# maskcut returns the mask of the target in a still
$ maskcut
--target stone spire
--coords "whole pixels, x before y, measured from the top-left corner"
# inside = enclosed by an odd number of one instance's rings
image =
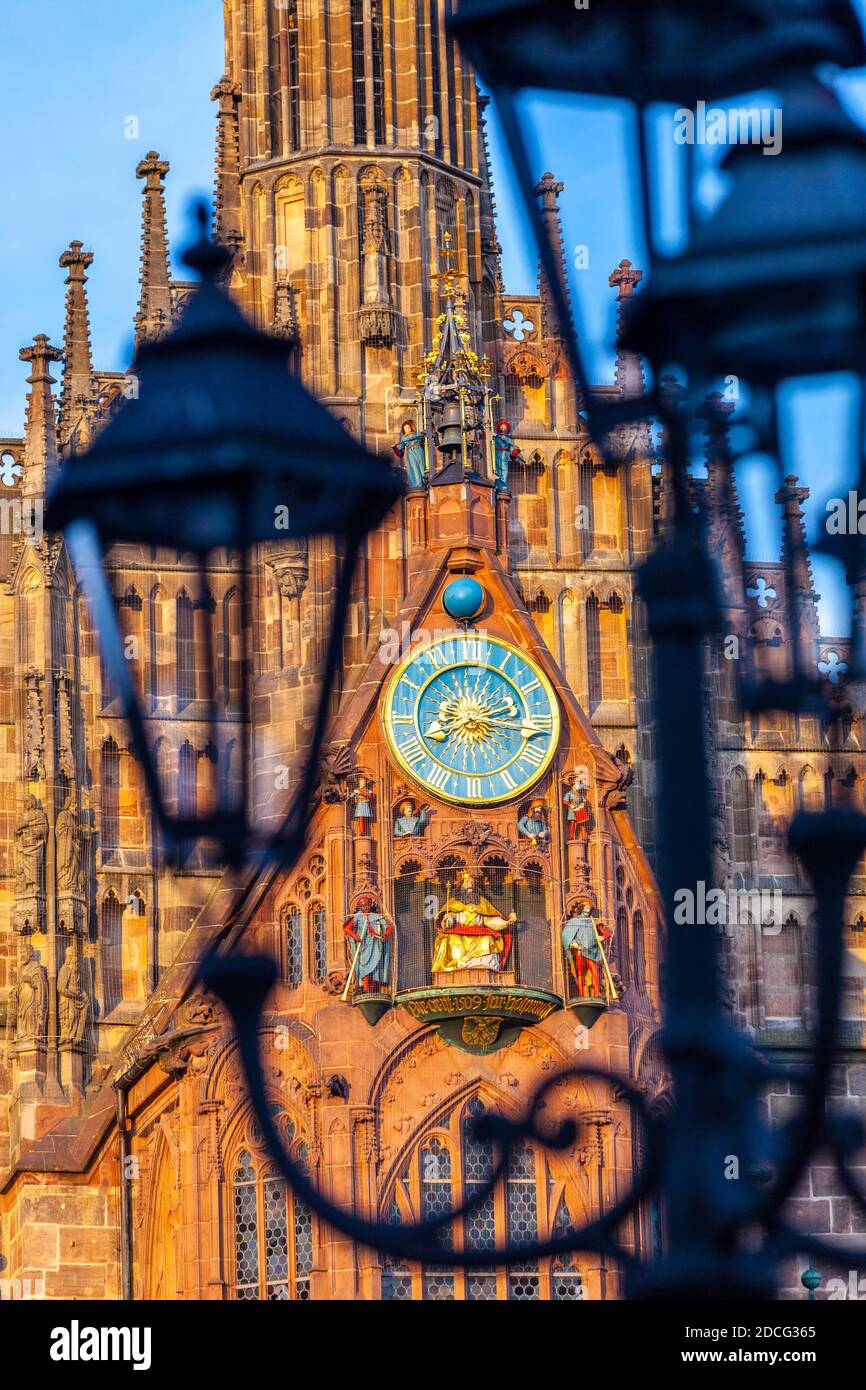
[[[55,401],[51,388],[56,383],[50,372],[50,364],[63,361],[63,352],[51,344],[46,334],[37,334],[32,345],[22,348],[19,353],[20,360],[29,364],[31,368],[27,381],[30,388],[27,400],[22,486],[22,496],[43,499],[46,487],[57,466],[57,425],[55,411]]]
[[[58,264],[68,272],[65,283],[67,287],[64,335],[64,359],[63,382],[60,406],[60,438],[63,443],[67,442],[79,417],[93,393],[93,372],[86,287],[87,277],[86,272],[93,260],[93,253],[84,251],[82,241],[73,240],[60,257]]]
[[[242,239],[239,181],[240,165],[239,108],[242,92],[241,85],[225,74],[211,90],[211,99],[218,102],[214,210],[214,235],[216,240],[222,243],[235,253]]]
[[[564,188],[564,183],[556,180],[551,172],[546,172],[533,191],[541,200],[541,210],[548,238],[556,256],[566,301],[570,306],[570,297],[559,210],[558,198]],[[544,337],[559,337],[559,327],[549,288],[543,271],[539,267],[538,286],[541,304],[542,333]]]
[[[633,298],[635,289],[644,276],[640,269],[634,268],[628,259],[623,259],[609,275],[609,286],[617,288],[616,351],[615,385],[627,396],[639,396],[645,393],[645,382],[643,365],[639,355],[626,352],[621,347],[628,314],[628,306]]]
[[[164,179],[171,167],[167,161],[161,160],[157,152],[151,150],[136,167],[136,177],[145,180],[142,224],[140,293],[139,310],[135,321],[137,343],[159,337],[171,326],[171,296],[169,259],[164,190]]]
[[[745,536],[742,511],[739,503],[729,437],[729,419],[735,408],[734,402],[726,399],[720,392],[713,392],[696,413],[706,424],[706,457],[709,510],[709,535],[711,548],[714,554],[721,553],[729,537],[741,562],[745,553]],[[733,578],[725,574],[722,579]]]
[[[794,628],[790,636],[798,644],[804,664],[815,659],[815,643],[820,636],[820,626],[818,618],[808,543],[803,522],[804,514],[801,504],[809,498],[809,489],[798,485],[798,477],[789,474],[775,495],[774,501],[782,508],[782,534],[781,559],[785,567],[786,582],[790,588],[788,607]]]

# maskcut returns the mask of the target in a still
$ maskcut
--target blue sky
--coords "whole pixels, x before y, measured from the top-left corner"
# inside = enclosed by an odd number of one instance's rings
[[[214,108],[208,93],[224,68],[221,0],[150,0],[144,5],[117,5],[116,0],[94,0],[71,11],[67,0],[4,0],[4,93],[0,117],[0,178],[7,193],[0,239],[0,436],[21,434],[27,373],[17,350],[37,332],[62,337],[64,289],[58,257],[71,238],[79,238],[96,254],[90,275],[91,324],[97,365],[109,370],[128,362],[137,295],[141,185],[134,177],[135,164],[150,148],[172,162],[167,186],[169,229],[175,254],[187,238],[189,199],[212,191]],[[593,374],[599,380],[609,379],[614,298],[606,283],[609,272],[624,256],[646,266],[630,178],[633,119],[628,109],[590,100],[569,104],[541,97],[533,102],[540,172],[549,167],[567,185],[562,200],[564,237],[571,258],[577,245],[589,248],[589,269],[570,272]],[[786,466],[814,490],[808,513],[813,530],[827,496],[845,489],[854,392],[850,383],[833,381],[791,393],[791,427],[786,432]],[[491,142],[506,284],[514,293],[535,289],[535,254],[510,188],[508,167],[494,125]],[[779,544],[773,509],[765,504],[773,478],[757,460],[742,470],[741,492],[751,516],[750,541],[754,554],[770,559]],[[815,561],[825,633],[842,636],[847,627],[844,596],[828,561]],[[666,214],[659,225],[666,245],[674,249],[681,225],[671,141],[660,134],[659,149],[665,152]],[[850,110],[866,125],[866,75],[859,74],[844,83]],[[130,140],[131,116],[138,122],[137,137]]]

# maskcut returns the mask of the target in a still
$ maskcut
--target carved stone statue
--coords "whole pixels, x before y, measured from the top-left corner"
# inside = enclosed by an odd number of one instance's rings
[[[29,940],[24,937],[19,948],[19,956],[16,982],[10,994],[9,1005],[10,1030],[14,1016],[15,1039],[20,1049],[23,1044],[43,1041],[46,1035],[48,1003],[47,973],[40,963]]]
[[[57,985],[60,1045],[74,1045],[83,1043],[90,1013],[90,1000],[82,984],[76,944],[72,943],[67,948],[65,958],[57,977]]]
[[[82,836],[77,815],[71,804],[67,803],[61,810],[57,817],[55,829],[57,858],[57,878],[60,889],[64,891],[84,892],[85,868],[82,850]]]
[[[506,420],[500,420],[493,438],[495,474],[495,486],[497,491],[507,491],[509,484],[509,474],[512,463],[523,460],[520,450],[514,443],[511,424]]]
[[[432,967],[433,974],[482,968],[497,972],[505,969],[511,946],[516,914],[512,911],[507,919],[479,890],[470,872],[465,870],[437,918]]]
[[[35,894],[42,889],[44,882],[45,853],[48,834],[48,823],[46,814],[38,804],[35,797],[31,795],[27,799],[24,815],[16,830],[16,890],[19,897]]]
[[[393,448],[395,454],[402,462],[409,487],[418,490],[424,486],[427,468],[424,433],[418,430],[411,419],[405,419],[402,424],[400,438]]]

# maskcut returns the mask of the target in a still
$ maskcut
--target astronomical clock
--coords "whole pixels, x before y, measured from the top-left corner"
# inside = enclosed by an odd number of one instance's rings
[[[558,746],[560,723],[558,705],[552,686],[538,665],[506,641],[467,632],[441,638],[413,651],[398,669],[387,693],[382,715],[386,737],[396,762],[416,785],[450,803],[484,806],[516,799],[528,791],[549,767]]]
[[[595,885],[602,842],[610,837],[607,809],[599,800],[596,762],[613,763],[601,749],[589,747],[555,681],[537,637],[521,623],[505,581],[496,571],[445,576],[424,620],[429,632],[402,654],[381,682],[375,715],[360,740],[355,735],[356,761],[344,784],[355,888],[345,926],[348,976],[343,993],[373,1026],[395,1006],[463,1050],[484,1053],[507,1045],[525,1029],[568,1007],[588,1026],[619,996],[612,963],[610,913]],[[605,863],[612,864],[619,851],[612,848]]]

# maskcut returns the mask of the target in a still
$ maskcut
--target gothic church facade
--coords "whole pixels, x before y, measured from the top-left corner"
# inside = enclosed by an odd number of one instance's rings
[[[532,296],[504,290],[481,93],[445,28],[447,0],[225,0],[226,74],[212,90],[218,128],[214,235],[232,252],[231,293],[257,326],[283,336],[295,370],[351,433],[380,454],[398,445],[408,487],[399,507],[368,539],[356,575],[329,740],[305,855],[295,869],[241,885],[195,850],[168,871],[97,636],[60,538],[26,531],[0,537],[0,779],[0,1002],[6,1031],[0,1066],[0,1275],[51,1297],[202,1299],[599,1299],[619,1296],[619,1271],[597,1255],[476,1273],[393,1264],[327,1230],[275,1175],[240,1078],[235,1041],[219,1007],[194,981],[204,948],[266,950],[280,967],[260,1038],[271,1102],[286,1142],[330,1197],[380,1220],[408,1223],[462,1201],[493,1161],[471,1124],[485,1108],[516,1114],[550,1073],[585,1060],[625,1075],[659,1105],[667,1101],[658,1047],[661,920],[653,879],[655,779],[650,660],[634,574],[667,523],[666,472],[648,426],[621,432],[614,465],[590,444],[543,278]],[[329,540],[264,545],[250,565],[248,606],[233,556],[217,557],[202,596],[191,555],[118,547],[109,558],[125,634],[158,759],[182,809],[200,808],[237,769],[207,741],[204,654],[213,649],[226,702],[235,700],[244,631],[254,632],[253,795],[262,817],[272,814],[280,773],[305,745],[323,665],[338,559]],[[813,717],[742,719],[735,707],[734,672],[721,644],[707,655],[720,884],[780,892],[782,909],[729,939],[728,978],[733,1015],[763,1045],[790,1061],[801,1054],[811,1021],[809,897],[783,842],[794,808],[865,799],[858,722],[828,732]],[[629,1108],[610,1087],[591,1079],[563,1083],[548,1103],[578,1116],[578,1138],[568,1151],[521,1150],[502,1189],[452,1234],[474,1248],[589,1221],[627,1189],[641,1154]],[[62,346],[40,334],[21,352],[29,386],[24,437],[1,440],[4,494],[26,520],[66,459],[85,448],[135,384],[134,373],[103,372],[91,360],[87,280],[94,254],[73,240],[60,256],[67,294]],[[848,645],[820,636],[808,559],[797,577],[798,632],[788,631],[782,561],[748,562],[736,496],[722,498],[712,539],[726,579],[726,622],[745,663],[783,670],[794,645],[832,684]],[[515,718],[523,741],[496,795],[420,759],[401,735],[400,685],[421,649],[450,673],[466,721]],[[487,368],[486,469],[451,467],[420,418],[418,376],[450,322]],[[137,165],[143,200],[138,344],[170,332],[194,287],[172,275],[163,200],[169,162],[151,151]],[[862,976],[865,882],[857,878],[846,937],[847,983],[840,1096],[864,1096]],[[501,704],[483,708],[457,675],[472,626],[454,616],[469,579],[484,607],[468,616],[500,657]],[[799,1198],[804,1226],[846,1236],[855,1217],[819,1167]],[[629,1248],[649,1258],[664,1238],[658,1213],[647,1206],[623,1233]],[[566,274],[558,207],[562,185],[545,173],[536,191]],[[787,545],[801,539],[803,492],[791,478],[778,497]],[[718,490],[725,439],[715,419],[708,426],[705,492]],[[641,390],[641,364],[619,351],[608,396]],[[642,274],[623,260],[609,276],[620,315]],[[507,473],[496,475],[492,436],[508,421]],[[567,941],[572,922],[602,942],[584,958]],[[793,1103],[783,1082],[769,1101],[778,1117]]]

